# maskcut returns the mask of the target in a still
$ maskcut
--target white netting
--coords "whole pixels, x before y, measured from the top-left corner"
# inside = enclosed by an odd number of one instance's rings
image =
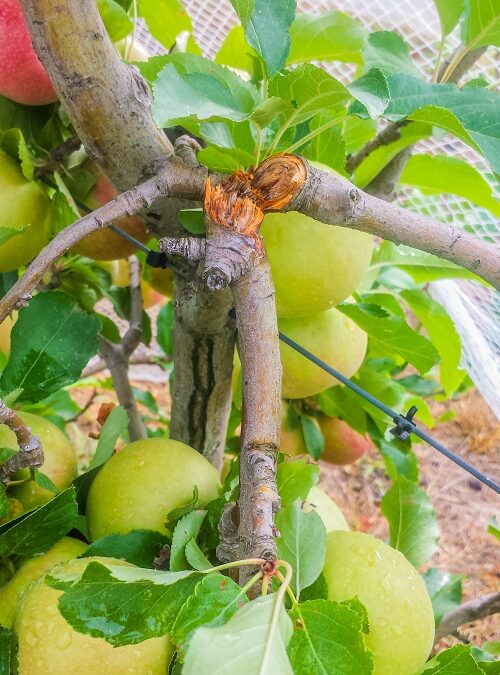
[[[462,338],[462,363],[496,415],[500,418],[500,294],[477,283],[469,281],[442,281],[431,284],[432,295],[445,306]],[[433,72],[440,33],[439,22],[433,0],[421,0],[417,4],[412,0],[298,0],[298,10],[319,14],[334,10],[341,10],[356,18],[369,30],[393,30],[399,32],[409,44],[414,61],[423,75],[429,77]],[[420,209],[424,203],[426,212],[456,225],[461,223],[477,235],[500,244],[500,226],[491,213],[463,199],[451,196],[424,197],[417,189],[404,186],[399,199],[401,204],[411,208]],[[238,22],[229,0],[185,0],[184,3],[192,19],[196,38],[206,56],[213,57],[231,27]],[[442,141],[435,138],[419,141],[416,152],[444,153],[463,158],[485,175],[490,171],[481,157],[457,139],[447,135]],[[500,77],[498,50],[490,48],[475,65],[468,75],[469,80],[480,75],[497,87]],[[139,28],[139,38],[152,53],[160,53],[165,50],[152,38],[142,24]],[[352,69],[344,64],[322,64],[339,79],[344,80],[352,76]],[[458,35],[454,34],[447,40],[449,53],[459,42]]]

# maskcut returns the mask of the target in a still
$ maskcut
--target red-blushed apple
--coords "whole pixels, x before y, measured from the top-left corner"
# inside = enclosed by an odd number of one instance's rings
[[[280,319],[278,323],[280,330],[289,337],[347,377],[354,375],[363,362],[367,345],[367,335],[349,318],[336,309],[331,309],[306,318]],[[282,386],[282,397],[292,399],[313,396],[330,387],[339,384],[337,380],[286,344],[280,342],[281,361],[283,369]]]
[[[78,632],[71,627],[59,612],[58,602],[62,592],[51,587],[45,583],[45,577],[41,577],[29,587],[23,595],[17,609],[14,621],[13,630],[18,643],[18,671],[20,675],[46,675],[50,674],[81,675],[124,675],[128,673],[155,675],[165,675],[168,671],[168,665],[173,652],[173,648],[167,635],[146,640],[137,644],[114,647],[103,639]],[[90,562],[99,562],[116,566],[135,567],[121,559],[90,557],[65,562],[51,569],[52,574],[81,574]]]
[[[23,593],[31,583],[35,581],[56,564],[78,557],[86,550],[87,546],[82,542],[70,537],[64,537],[53,546],[46,553],[24,561],[14,575],[0,591],[0,625],[10,629],[12,624],[18,603]]]
[[[365,637],[366,646],[372,651],[374,662],[373,675],[415,675],[423,667],[432,648],[434,637],[434,616],[431,602],[425,584],[417,571],[401,553],[371,535],[359,532],[334,531],[327,534],[327,548],[324,571],[328,587],[329,600],[340,602],[357,597],[367,610],[369,633]]]
[[[60,490],[67,488],[77,474],[77,463],[74,448],[63,432],[50,421],[34,414],[26,412],[18,412],[19,416],[40,439],[44,453],[44,462],[40,469],[55,485]],[[23,504],[25,511],[42,505],[54,497],[54,493],[39,486],[32,480],[28,480],[9,488],[9,493]],[[5,447],[17,450],[18,446],[15,434],[6,425],[0,425],[0,447]],[[29,478],[29,469],[24,469],[15,473],[13,477],[16,481]]]
[[[18,103],[29,105],[43,105],[57,101],[57,96],[46,72],[38,58],[33,48],[27,24],[24,17],[19,0],[1,0],[0,5],[0,94]]]
[[[319,424],[324,437],[325,444],[321,459],[332,464],[339,465],[346,465],[355,462],[369,450],[373,447],[373,443],[368,435],[362,435],[344,421],[338,418],[324,416],[319,419]]]
[[[49,241],[51,233],[50,210],[50,201],[44,189],[34,180],[28,181],[23,175],[19,164],[0,150],[0,229],[11,230],[14,235],[0,245],[0,272],[6,272],[15,270],[31,261]]]
[[[96,260],[109,261],[125,258],[137,253],[137,247],[110,229],[105,227],[87,236],[71,249],[80,255]],[[84,203],[93,210],[107,203],[117,196],[118,192],[109,180],[100,170],[94,162],[87,161],[83,167],[96,175],[96,181]],[[138,216],[125,216],[116,220],[115,225],[141,242],[146,243],[151,236],[148,232],[143,220]]]
[[[95,540],[111,534],[125,534],[135,529],[148,529],[168,534],[167,517],[171,511],[192,502],[194,487],[198,489],[198,506],[202,508],[218,496],[220,488],[219,473],[203,456],[190,447],[178,441],[155,438],[133,442],[111,458],[103,467],[90,488],[87,503],[87,523],[91,539]]]

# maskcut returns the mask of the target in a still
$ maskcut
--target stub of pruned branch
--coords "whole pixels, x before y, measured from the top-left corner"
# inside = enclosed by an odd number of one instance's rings
[[[39,438],[31,432],[31,430],[16,412],[7,406],[0,399],[0,424],[4,424],[10,428],[15,434],[19,448],[19,451],[4,463],[0,465],[0,482],[7,483],[12,475],[20,469],[27,468],[33,469],[38,468],[43,464],[44,458],[42,446]]]
[[[217,181],[207,180],[204,199],[206,238],[161,239],[160,247],[165,253],[180,255],[199,262],[202,282],[210,291],[220,291],[229,286],[232,292],[237,326],[239,350],[242,362],[243,404],[240,462],[240,496],[237,504],[227,506],[220,523],[221,539],[217,554],[223,559],[252,558],[274,559],[276,555],[274,516],[280,504],[276,484],[276,470],[280,429],[281,369],[274,292],[269,265],[259,230],[266,210],[285,208],[307,181],[307,165],[297,156],[285,154],[269,158],[251,172],[238,171]],[[241,573],[240,583],[245,583],[255,570],[244,568]]]

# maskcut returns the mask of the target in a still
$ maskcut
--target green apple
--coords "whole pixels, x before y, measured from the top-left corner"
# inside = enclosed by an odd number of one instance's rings
[[[63,432],[47,419],[27,412],[18,412],[21,418],[40,439],[44,453],[44,462],[40,469],[55,485],[60,491],[68,487],[77,474],[77,462],[74,448]],[[54,493],[40,487],[32,480],[27,480],[26,482],[13,486],[9,490],[10,494],[21,502],[26,510],[40,506],[54,498]],[[16,435],[6,425],[0,425],[0,447],[6,447],[18,450]],[[19,480],[29,477],[29,469],[24,469],[15,473],[12,479]]]
[[[345,518],[341,510],[329,496],[320,488],[314,485],[311,489],[303,506],[303,510],[307,510],[314,509],[322,519],[326,529],[327,533],[336,530],[349,531],[349,527]]]
[[[85,551],[86,545],[81,541],[68,537],[64,537],[45,553],[34,558],[25,561],[10,580],[0,591],[0,625],[10,629],[12,624],[18,603],[22,595],[31,583],[39,578],[55,565],[77,557]]]
[[[366,352],[367,336],[352,320],[336,309],[331,309],[309,317],[292,319],[280,319],[278,323],[280,330],[289,337],[347,377],[354,375],[362,364]],[[282,383],[282,397],[292,399],[309,397],[339,383],[336,379],[281,341],[280,348],[283,372]]]
[[[87,504],[87,522],[92,541],[111,534],[125,534],[134,529],[149,529],[169,534],[166,524],[168,514],[173,510],[192,502],[194,488],[199,489],[198,505],[200,509],[219,495],[220,486],[218,472],[203,456],[190,447],[178,441],[157,438],[135,441],[113,456],[104,466],[94,481],[89,492]]]
[[[359,433],[351,427],[344,421],[338,418],[324,416],[319,419],[319,424],[324,438],[325,444],[324,451],[321,456],[321,460],[337,465],[346,465],[355,462],[369,450],[373,447],[373,443],[367,434],[363,435]]]
[[[49,673],[71,675],[92,675],[100,673],[107,675],[122,675],[129,673],[156,675],[163,675],[167,672],[170,659],[173,651],[168,636],[150,639],[140,643],[116,648],[101,638],[97,638],[75,631],[59,613],[58,602],[62,592],[47,585],[43,576],[32,584],[24,594],[16,612],[13,629],[18,642],[18,672],[23,675],[45,675]],[[111,558],[88,557],[63,563],[52,571],[64,573],[82,573],[88,564],[93,561],[133,567],[129,563]]]
[[[308,316],[335,306],[347,298],[357,287],[368,269],[372,254],[373,240],[371,235],[344,227],[324,224],[297,212],[266,214],[261,230],[271,267],[276,293],[277,312],[279,317],[299,317]],[[319,168],[329,171],[327,166],[315,164]]]
[[[359,532],[334,531],[327,534],[327,550],[324,570],[329,590],[329,599],[340,602],[356,596],[367,610],[370,632],[365,638],[366,646],[373,652],[374,662],[373,675],[414,675],[423,667],[432,648],[434,637],[434,617],[431,602],[424,583],[417,571],[402,554],[371,535]]]
[[[0,235],[3,229],[21,231],[0,245],[0,272],[6,272],[15,270],[31,261],[49,241],[51,232],[50,215],[50,201],[46,193],[36,181],[29,181],[25,179],[18,164],[0,150]]]

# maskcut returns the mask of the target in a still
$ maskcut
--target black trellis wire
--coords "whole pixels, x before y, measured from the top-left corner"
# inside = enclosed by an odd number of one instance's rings
[[[416,407],[412,406],[405,415],[398,413],[368,392],[286,335],[279,331],[279,339],[286,344],[329,374],[391,418],[396,426],[390,430],[393,435],[401,440],[405,440],[412,434],[418,437],[495,492],[500,495],[500,485],[467,462],[431,436],[416,426],[413,419],[417,411]],[[118,235],[124,238],[141,250],[146,253],[146,264],[156,268],[170,268],[185,277],[185,273],[177,268],[175,264],[169,261],[165,254],[150,249],[141,242],[115,225],[111,224],[107,226]],[[85,205],[75,200],[77,206],[88,213],[93,211]],[[56,188],[48,179],[42,179],[49,187]],[[233,308],[229,314],[235,319],[236,314]]]

